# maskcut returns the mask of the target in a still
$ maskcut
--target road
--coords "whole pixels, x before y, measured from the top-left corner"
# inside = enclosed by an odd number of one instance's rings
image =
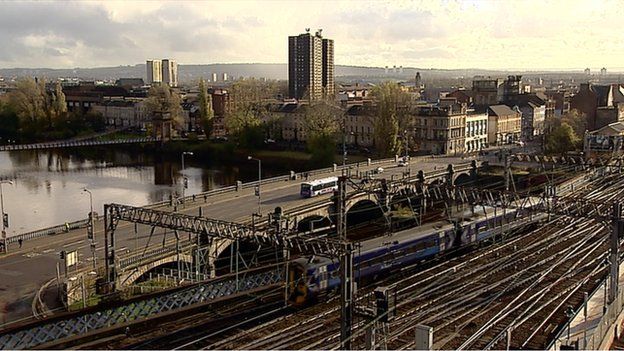
[[[86,229],[82,228],[54,236],[47,236],[23,242],[22,249],[15,244],[10,245],[8,254],[0,258],[0,324],[11,322],[30,317],[32,299],[38,288],[48,281],[55,278],[57,264],[63,267],[59,254],[62,251],[78,250],[80,265],[88,266],[92,265],[90,244],[86,238]],[[253,187],[236,192],[230,192],[209,197],[206,203],[202,197],[194,203],[188,203],[178,211],[188,214],[197,214],[201,205],[205,217],[237,222],[244,222],[250,220],[251,214],[257,211],[257,200]],[[279,182],[262,185],[262,213],[272,212],[279,205],[285,210],[324,198],[330,198],[330,194],[311,199],[302,199],[299,195],[301,180]],[[150,240],[149,235],[149,228],[145,226],[138,226],[138,234],[134,233],[134,225],[127,223],[120,223],[116,231],[116,252],[121,255],[125,251],[144,248],[149,239],[152,244],[163,242],[163,230],[157,230]],[[390,179],[393,175],[399,176],[409,168],[414,176],[419,170],[428,171],[443,169],[450,163],[457,164],[468,163],[472,159],[463,159],[459,157],[436,158],[426,157],[413,159],[409,167],[399,167],[395,164],[382,165],[384,172],[376,177]],[[99,267],[104,256],[103,221],[97,221],[95,227],[97,262]],[[379,165],[359,167],[361,172],[377,168]],[[331,174],[326,173],[314,179],[340,175],[340,171]],[[159,208],[167,211],[172,208]],[[170,232],[166,238],[173,237]]]

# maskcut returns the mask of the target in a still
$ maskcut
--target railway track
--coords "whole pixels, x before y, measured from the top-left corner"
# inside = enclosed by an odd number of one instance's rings
[[[569,305],[578,306],[583,302],[584,292],[593,291],[608,272],[603,263],[608,251],[607,240],[609,229],[599,222],[569,217],[560,217],[522,236],[511,237],[503,243],[477,249],[469,253],[419,271],[412,268],[404,270],[376,283],[377,286],[389,286],[396,289],[398,295],[397,316],[390,324],[384,341],[389,349],[414,349],[413,330],[414,324],[424,324],[434,327],[434,349],[466,349],[505,348],[508,339],[512,348],[544,348],[553,337],[557,326],[567,321],[562,311]],[[339,348],[339,305],[337,299],[330,299],[324,303],[248,330],[232,331],[219,340],[212,341],[206,340],[201,346],[208,349],[257,348],[298,349]],[[573,196],[601,202],[608,206],[613,199],[622,199],[624,182],[614,176],[601,179],[583,193]],[[357,318],[354,324],[353,348],[364,348],[364,330],[372,322]],[[360,290],[359,303],[365,303],[371,297],[369,288]]]

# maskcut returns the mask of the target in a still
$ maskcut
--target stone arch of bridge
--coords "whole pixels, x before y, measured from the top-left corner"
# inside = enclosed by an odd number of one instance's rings
[[[297,232],[305,232],[319,229],[323,228],[330,227],[332,223],[329,217],[316,214],[314,214],[303,218],[297,222]]]
[[[117,286],[121,287],[128,286],[132,285],[151,271],[170,264],[178,262],[178,254],[174,254],[155,261],[130,269],[123,273],[117,278],[118,280]],[[179,257],[180,261],[185,263],[192,264],[193,262],[193,256],[186,254],[180,254]]]
[[[471,185],[471,184],[473,180],[469,173],[465,172],[461,172],[463,173],[454,174],[453,177],[453,185],[458,186],[462,186]]]
[[[347,220],[347,226],[352,227],[376,219],[382,218],[384,214],[382,209],[379,204],[375,199],[365,198],[367,199],[361,199],[351,204],[347,208],[346,214]]]

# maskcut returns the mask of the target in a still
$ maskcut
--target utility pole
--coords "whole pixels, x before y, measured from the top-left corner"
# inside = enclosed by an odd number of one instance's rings
[[[340,279],[341,301],[341,342],[340,349],[351,350],[351,337],[354,307],[353,302],[353,246],[347,240],[346,205],[346,190],[347,176],[340,176],[338,179],[338,189],[336,197],[337,223],[337,230],[338,238],[344,243],[344,250],[341,254],[340,261]]]
[[[510,168],[509,155],[507,151],[508,150],[503,150],[504,171],[505,191],[509,191],[510,172]]]
[[[260,217],[262,216],[261,211],[261,188],[262,173],[261,168],[262,170],[261,164],[261,160],[257,158],[251,157],[253,156],[248,156],[248,160],[253,161],[257,161],[258,163],[258,183],[256,187],[255,188],[255,194],[258,198],[258,209],[257,216]]]
[[[87,237],[89,241],[91,249],[92,254],[93,268],[95,270],[97,269],[96,256],[96,242],[94,236],[94,223],[93,200],[93,196],[91,191],[86,188],[82,188],[84,192],[88,193],[90,201],[90,210],[88,218],[89,220],[87,231]]]
[[[2,217],[2,233],[1,231],[2,238],[1,236],[3,247],[4,253],[8,253],[8,246],[6,228],[10,227],[9,226],[9,219],[8,215],[4,211],[4,205],[2,188],[2,184],[8,184],[12,185],[13,183],[10,181],[0,181],[0,213]]]
[[[613,229],[611,233],[610,244],[610,278],[609,301],[611,303],[616,300],[618,294],[619,272],[619,238],[621,234],[622,226],[619,224],[622,222],[620,218],[622,213],[622,207],[620,202],[614,202],[613,207]]]

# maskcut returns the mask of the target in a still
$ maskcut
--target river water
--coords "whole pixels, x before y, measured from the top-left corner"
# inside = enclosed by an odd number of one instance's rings
[[[102,215],[104,204],[113,202],[132,205],[143,205],[168,199],[171,194],[181,195],[183,190],[183,176],[188,177],[188,189],[184,189],[184,194],[188,195],[235,184],[237,180],[248,181],[257,179],[257,170],[254,165],[241,160],[241,166],[212,165],[206,160],[197,159],[193,156],[185,156],[185,170],[181,169],[181,160],[164,159],[160,156],[147,153],[120,150],[93,149],[89,150],[52,150],[0,152],[0,179],[11,179],[13,184],[1,184],[4,200],[4,211],[9,214],[9,227],[6,234],[9,236],[86,218],[89,211],[90,202],[88,193],[82,191],[85,187],[92,192],[94,211]],[[276,170],[263,167],[263,178],[286,173],[282,170]]]

